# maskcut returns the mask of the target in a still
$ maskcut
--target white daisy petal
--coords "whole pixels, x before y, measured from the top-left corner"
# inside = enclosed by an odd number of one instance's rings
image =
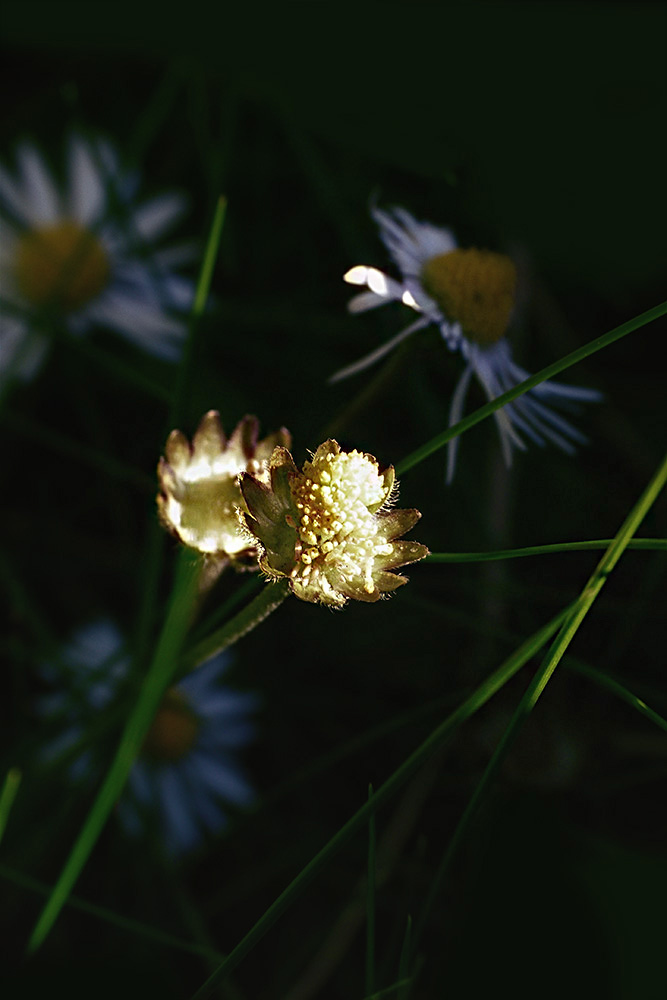
[[[138,182],[138,174],[121,169],[118,156],[108,142],[73,136],[68,142],[66,194],[63,198],[36,149],[28,144],[18,147],[16,176],[0,167],[0,209],[6,216],[0,220],[0,299],[18,305],[26,315],[48,303],[60,312],[59,318],[73,334],[82,334],[95,324],[115,330],[141,347],[166,360],[178,360],[186,328],[184,320],[194,299],[194,282],[173,270],[193,258],[193,243],[161,249],[153,244],[185,211],[186,201],[181,194],[163,194],[135,208],[132,204]],[[40,266],[39,255],[46,246],[56,263],[69,261],[77,239],[89,238],[84,275],[74,275],[67,288],[55,288],[48,269]],[[11,376],[29,378],[38,369],[47,341],[32,341],[30,359]],[[13,325],[0,352],[8,354]],[[7,365],[0,365],[0,379],[9,378]],[[43,238],[22,242],[19,252],[19,242],[34,233]]]
[[[254,793],[237,768],[221,756],[215,760],[195,751],[189,759],[193,769],[193,782],[195,773],[197,782],[215,792],[224,800],[239,806],[248,804],[254,799]]]
[[[20,185],[14,181],[4,168],[0,167],[0,202],[11,214],[14,219],[25,226],[30,224],[31,220],[30,206],[25,197]]]
[[[2,269],[12,266],[15,257],[17,240],[19,236],[16,227],[9,222],[0,218],[0,278],[2,275]]]
[[[93,225],[99,221],[104,213],[106,202],[106,188],[98,166],[95,162],[89,145],[80,136],[74,136],[70,141],[68,151],[69,189],[68,205],[71,216],[84,225]]]
[[[195,803],[195,807],[201,826],[211,833],[217,833],[223,830],[227,824],[227,816],[220,806],[218,802],[210,798],[200,796]]]
[[[474,368],[469,364],[465,369],[457,385],[451,401],[448,426],[451,427],[460,421]],[[448,443],[447,450],[447,464],[446,483],[450,484],[454,476],[458,446],[460,438],[457,436]]]
[[[422,317],[366,356],[354,363],[340,370],[327,380],[331,383],[337,382],[369,367],[396,347],[399,343],[418,330],[428,325],[428,318]]]
[[[29,324],[17,315],[2,315],[0,319],[0,386],[14,379],[29,381],[34,377],[44,361],[48,348],[48,340],[44,335],[30,328]]]
[[[238,806],[249,804],[255,795],[234,759],[233,749],[247,743],[254,735],[254,726],[247,716],[260,704],[256,695],[221,688],[219,682],[231,663],[230,654],[219,656],[188,676],[166,696],[161,725],[150,733],[144,755],[134,762],[117,810],[120,824],[131,836],[153,828],[162,838],[166,850],[174,855],[193,849],[200,842],[203,830],[220,831],[226,823],[225,802]],[[122,657],[123,641],[114,624],[98,620],[80,629],[66,646],[59,661],[44,668],[44,680],[61,688],[54,696],[42,696],[36,707],[40,718],[65,723],[60,735],[43,749],[44,759],[53,759],[54,751],[72,750],[79,739],[86,741],[92,725],[98,723],[98,705],[108,705],[112,696],[120,693],[129,668],[129,660]],[[76,756],[69,773],[89,782],[99,779],[103,767],[93,742],[88,749]],[[185,727],[185,739],[180,750],[178,740],[183,738],[183,728],[177,723],[162,745],[160,739],[179,705],[195,725]]]
[[[191,791],[174,768],[165,768],[156,771],[153,778],[156,787],[159,806],[163,819],[163,837],[170,853],[179,853],[188,851],[195,847],[200,839],[200,832],[194,816],[193,804],[191,798]]]
[[[160,238],[183,215],[187,207],[186,199],[182,195],[172,193],[156,197],[135,209],[132,215],[132,225],[144,241],[150,241]]]
[[[358,294],[348,301],[347,305],[348,313],[355,314],[370,310],[386,304],[387,298],[377,295],[375,292],[367,291]]]
[[[363,370],[394,348],[409,332],[432,323],[437,325],[449,350],[460,350],[467,364],[450,404],[450,427],[460,419],[473,371],[489,402],[527,378],[529,374],[513,362],[505,334],[515,304],[515,265],[505,256],[485,251],[460,249],[451,230],[418,220],[401,206],[385,210],[374,207],[371,212],[386,248],[401,274],[399,283],[376,269],[358,264],[344,275],[349,284],[366,285],[370,290],[354,297],[348,305],[349,312],[363,312],[395,299],[423,313],[422,319],[370,354],[337,372],[329,381],[336,381]],[[547,440],[571,454],[574,443],[584,443],[587,438],[546,404],[575,411],[576,403],[598,401],[603,397],[598,391],[546,381],[494,413],[504,457],[509,466],[513,448],[526,449],[521,433],[540,446]],[[459,440],[454,439],[448,444],[447,483],[453,479]]]
[[[22,175],[24,197],[28,208],[27,220],[34,226],[54,223],[61,217],[62,210],[58,193],[39,155],[33,146],[26,144],[18,148],[17,157]]]
[[[110,291],[90,309],[91,318],[113,329],[151,353],[166,360],[173,360],[178,356],[181,342],[186,332],[185,323],[167,315],[157,307],[153,307],[123,294]]]

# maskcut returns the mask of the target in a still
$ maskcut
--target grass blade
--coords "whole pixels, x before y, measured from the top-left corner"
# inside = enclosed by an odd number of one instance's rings
[[[160,929],[125,916],[71,894],[66,901],[66,905],[128,932],[152,941],[159,945],[218,961],[224,957],[219,953],[195,943],[188,942]],[[25,890],[47,897],[52,893],[52,887],[23,873],[0,863],[0,877]]]
[[[366,907],[366,961],[365,990],[367,994],[372,994],[375,987],[375,883],[376,861],[375,857],[376,845],[375,813],[370,813],[368,821],[368,853]],[[368,798],[370,804],[373,797],[373,786],[369,783]]]
[[[409,976],[409,971],[412,952],[412,918],[410,913],[407,918],[405,933],[400,955],[399,964],[398,980],[401,987],[397,1000],[409,1000],[410,984],[411,980]]]
[[[453,731],[477,711],[513,677],[524,664],[548,641],[571,610],[567,608],[531,636],[499,667],[453,712],[449,715],[375,793],[372,800],[364,804],[338,831],[318,854],[306,865],[231,952],[225,960],[193,996],[191,1000],[201,1000],[209,995],[216,985],[239,964],[280,917],[300,895],[314,877],[329,861],[367,822],[370,814],[390,799],[406,780],[440,747]]]
[[[570,669],[591,680],[599,686],[607,690],[621,699],[662,729],[667,732],[667,719],[660,715],[626,687],[618,681],[608,676],[601,671],[579,661],[574,661],[567,664]]]
[[[28,951],[33,952],[43,943],[59,914],[71,890],[88,859],[129,774],[162,696],[177,668],[181,647],[190,623],[192,610],[198,595],[200,561],[193,562],[190,553],[182,552],[168,613],[152,662],[134,707],[128,719],[115,756],[69,856],[33,931],[28,946]]]
[[[23,775],[19,769],[14,767],[8,771],[0,794],[0,841],[1,843],[11,810]]]
[[[400,476],[443,447],[453,438],[463,433],[514,399],[543,382],[551,378],[621,338],[667,313],[667,301],[648,310],[605,334],[590,341],[586,344],[536,373],[506,392],[476,410],[453,426],[437,435],[399,462],[396,467],[396,474]]]
[[[574,542],[555,543],[514,549],[498,550],[486,552],[436,553],[431,553],[422,561],[434,563],[460,563],[493,561],[564,552],[596,550],[609,548],[614,539],[600,539]],[[654,550],[667,552],[667,539],[657,538],[635,538],[628,542],[627,548],[639,550]]]
[[[611,572],[629,543],[631,538],[667,481],[667,454],[646,488],[626,518],[589,579],[579,597],[567,614],[555,639],[515,711],[458,824],[433,880],[415,934],[415,941],[419,940],[436,896],[440,890],[458,848],[487,790],[494,779],[525,721],[535,705]]]

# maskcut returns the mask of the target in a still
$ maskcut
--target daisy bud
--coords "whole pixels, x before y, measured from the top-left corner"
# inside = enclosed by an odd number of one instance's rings
[[[248,472],[260,482],[269,483],[269,457],[276,446],[290,444],[290,433],[284,428],[258,442],[258,420],[252,416],[243,417],[228,441],[225,437],[218,413],[212,409],[202,418],[191,444],[179,430],[172,431],[166,443],[165,452],[158,465],[159,492],[157,499],[158,513],[163,525],[188,546],[224,562],[230,561],[238,568],[251,567],[257,558],[257,547],[239,522],[238,509],[246,509],[239,487],[239,474]]]

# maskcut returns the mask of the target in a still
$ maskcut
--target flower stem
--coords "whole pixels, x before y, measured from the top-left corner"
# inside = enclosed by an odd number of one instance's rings
[[[233,644],[257,626],[282,603],[289,593],[289,584],[287,579],[279,582],[267,584],[251,602],[228,622],[186,653],[183,661],[188,670],[203,663]]]
[[[605,549],[612,544],[613,539],[601,539],[572,542],[555,543],[514,549],[499,550],[484,552],[460,552],[430,553],[423,562],[440,563],[459,563],[492,561],[553,553]],[[631,549],[642,550],[654,550],[667,552],[667,539],[659,538],[634,538],[626,546]]]
[[[321,850],[302,870],[270,906],[246,935],[229,953],[225,960],[190,999],[203,1000],[245,957],[338,850],[342,848],[377,809],[393,796],[398,788],[439,748],[452,732],[478,710],[514,676],[553,635],[569,613],[568,607],[530,637],[499,667],[453,712],[448,716],[384,783],[366,803],[346,822]]]
[[[667,313],[667,301],[648,310],[605,334],[590,341],[586,344],[531,376],[496,398],[485,404],[451,427],[437,435],[403,459],[396,467],[396,472],[399,477],[444,446],[451,440],[469,429],[522,394],[558,374],[608,345]]]
[[[191,554],[184,551],[179,561],[171,600],[154,655],[137,700],[125,726],[116,754],[70,854],[39,918],[28,944],[28,952],[36,951],[48,935],[92,851],[113,807],[119,796],[131,770],[164,692],[174,676],[179,660],[180,651],[191,620],[191,613],[198,597],[201,561],[193,562]]]

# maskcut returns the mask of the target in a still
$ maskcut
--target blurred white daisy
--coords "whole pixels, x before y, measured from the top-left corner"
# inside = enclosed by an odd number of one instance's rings
[[[53,320],[64,323],[69,331],[78,335],[93,325],[113,329],[151,353],[170,360],[177,359],[186,327],[183,316],[192,303],[194,283],[172,270],[190,258],[192,249],[183,246],[157,250],[154,245],[178,221],[187,206],[183,196],[171,192],[137,204],[138,174],[121,170],[117,154],[107,141],[73,136],[67,145],[66,183],[61,190],[36,148],[27,142],[17,147],[15,176],[0,166],[0,378],[31,378],[38,368],[48,347],[45,331]]]
[[[403,208],[395,207],[389,211],[371,210],[383,241],[400,272],[400,282],[372,267],[357,264],[344,275],[345,282],[367,288],[352,299],[348,307],[351,312],[362,312],[392,301],[401,302],[420,314],[417,320],[371,353],[337,372],[330,381],[336,381],[361,371],[383,357],[408,336],[432,323],[436,324],[449,350],[460,351],[467,364],[453,394],[449,414],[449,427],[460,421],[471,380],[474,374],[490,401],[529,377],[529,373],[514,362],[506,334],[515,307],[516,269],[509,257],[489,251],[459,248],[451,230],[418,221]],[[586,437],[550,407],[577,410],[577,403],[598,401],[602,395],[595,390],[546,381],[494,412],[505,462],[510,466],[513,446],[525,450],[523,435],[542,447],[548,440],[569,454],[574,451],[574,443],[586,443]],[[448,445],[447,482],[453,479],[458,443],[457,437]]]
[[[228,821],[224,806],[247,807],[254,799],[253,793],[236,758],[236,751],[250,742],[255,732],[248,715],[257,707],[257,697],[220,686],[220,680],[231,661],[227,654],[221,654],[194,671],[166,692],[117,805],[117,815],[125,831],[134,837],[153,830],[169,854],[178,855],[194,849],[205,834],[222,831]],[[102,766],[96,752],[95,725],[114,706],[128,682],[129,663],[119,631],[110,621],[100,620],[80,629],[63,651],[58,663],[43,667],[43,678],[57,690],[40,698],[37,709],[42,721],[59,725],[61,733],[44,746],[41,757],[45,762],[67,762],[69,777],[76,782],[99,778]]]

